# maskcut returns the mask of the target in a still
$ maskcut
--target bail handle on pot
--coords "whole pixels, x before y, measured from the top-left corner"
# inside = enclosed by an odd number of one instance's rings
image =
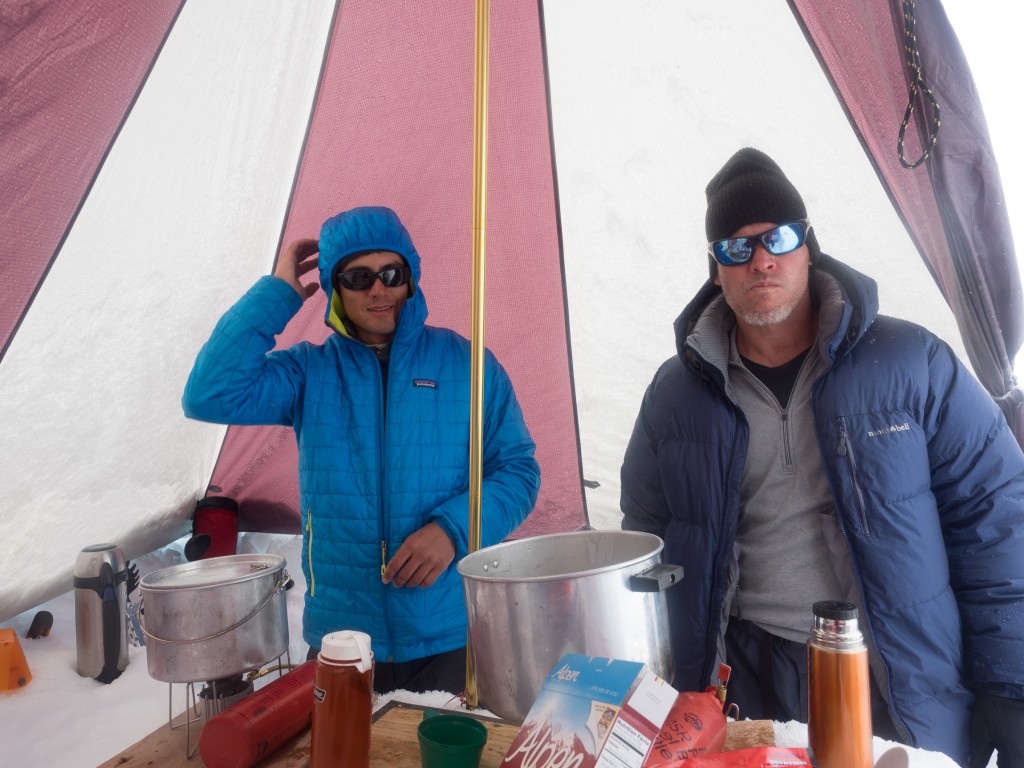
[[[204,637],[196,638],[168,639],[160,637],[147,628],[144,621],[140,623],[141,629],[147,637],[162,643],[173,644],[190,644],[207,642],[232,632],[247,623],[268,606],[275,596],[280,592],[289,588],[293,584],[286,569],[282,569],[281,573],[277,580],[266,597],[260,601],[256,608],[240,620],[225,628]],[[145,591],[140,598],[140,607],[139,614],[144,618],[144,605]]]

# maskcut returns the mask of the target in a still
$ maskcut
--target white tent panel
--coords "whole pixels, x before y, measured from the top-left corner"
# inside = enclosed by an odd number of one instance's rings
[[[210,0],[187,3],[56,261],[0,366],[0,454],[6,458],[0,484],[3,529],[0,552],[5,574],[0,616],[12,615],[70,587],[74,559],[84,546],[113,540],[131,557],[152,550],[185,531],[192,504],[203,495],[225,428],[186,421],[179,406],[183,384],[199,346],[227,305],[272,264],[333,12],[334,2],[245,4]]]

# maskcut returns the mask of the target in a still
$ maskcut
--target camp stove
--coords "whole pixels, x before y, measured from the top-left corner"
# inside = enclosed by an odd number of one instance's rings
[[[219,680],[209,681],[198,693],[200,721],[201,726],[205,726],[206,722],[211,718],[254,692],[254,686],[252,680],[242,675],[237,675]]]
[[[286,650],[285,654],[268,662],[269,666],[260,667],[244,673],[231,675],[212,680],[183,683],[186,707],[183,719],[180,715],[175,723],[173,700],[175,683],[168,683],[168,704],[169,726],[171,730],[185,729],[186,735],[186,758],[191,760],[198,747],[198,734],[209,719],[249,696],[255,691],[254,680],[277,671],[279,677],[292,668],[290,652]],[[197,736],[193,744],[192,731],[194,725],[198,725]]]

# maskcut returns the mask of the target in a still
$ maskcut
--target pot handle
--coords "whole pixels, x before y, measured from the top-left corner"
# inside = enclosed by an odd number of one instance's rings
[[[675,584],[683,577],[683,570],[681,566],[659,563],[646,570],[629,577],[629,589],[634,592],[657,592],[662,591]]]
[[[240,627],[254,617],[267,606],[279,591],[290,588],[287,583],[291,580],[286,570],[283,570],[277,581],[266,598],[262,600],[256,608],[244,618],[234,624],[211,635],[202,638],[173,640],[162,638],[152,633],[145,627],[144,606],[144,591],[140,597],[140,608],[139,612],[143,619],[140,623],[141,628],[147,637],[157,641],[169,644],[188,644],[206,642],[226,634]]]

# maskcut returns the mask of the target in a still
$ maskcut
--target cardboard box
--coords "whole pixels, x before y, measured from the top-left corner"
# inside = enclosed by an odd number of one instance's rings
[[[503,768],[640,768],[661,728],[678,694],[670,685],[656,675],[643,663],[566,653],[549,675],[502,763]]]

